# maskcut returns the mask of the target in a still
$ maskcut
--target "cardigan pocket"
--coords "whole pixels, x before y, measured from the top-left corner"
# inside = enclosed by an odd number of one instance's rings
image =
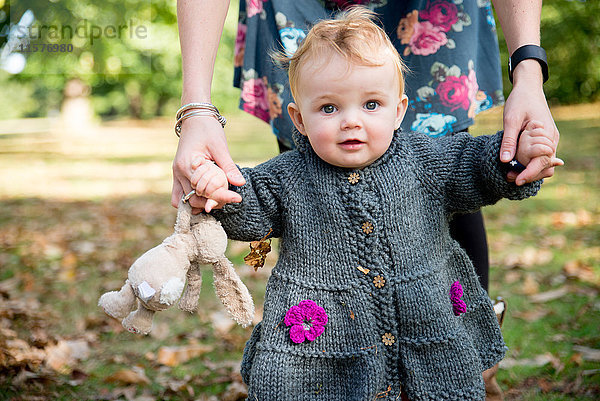
[[[260,338],[261,334],[262,322],[259,322],[254,328],[250,337],[246,344],[244,349],[243,356],[240,369],[242,378],[245,384],[249,386],[250,380],[250,374],[252,367],[253,362],[256,352],[256,345]]]
[[[398,383],[385,382],[385,359],[382,354],[367,356],[335,358],[329,357],[314,357],[274,351],[264,351],[259,348],[254,357],[252,369],[248,375],[248,400],[307,401],[317,400],[348,401],[362,401],[376,399],[378,393],[385,392],[390,384],[394,389],[398,389]]]
[[[375,353],[380,338],[376,321],[377,312],[368,291],[360,286],[349,286],[342,290],[319,287],[317,283],[299,283],[285,278],[272,276],[268,285],[265,301],[261,335],[257,347],[260,350],[280,352],[310,357],[341,358],[371,355]],[[291,325],[286,327],[285,317],[289,310],[307,300],[323,309],[328,319],[315,338],[309,337],[298,343],[291,339],[298,328]],[[311,322],[307,322],[306,329],[310,329]]]

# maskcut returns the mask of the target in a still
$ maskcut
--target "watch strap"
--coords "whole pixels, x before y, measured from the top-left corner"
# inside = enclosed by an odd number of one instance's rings
[[[548,71],[547,56],[545,50],[538,45],[523,45],[513,52],[509,59],[508,65],[509,77],[510,82],[513,83],[513,72],[517,65],[522,61],[528,59],[535,59],[540,64],[543,76],[543,82],[547,81],[549,76]]]

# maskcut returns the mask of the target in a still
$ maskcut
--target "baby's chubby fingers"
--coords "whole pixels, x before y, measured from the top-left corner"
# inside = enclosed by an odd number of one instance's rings
[[[236,203],[241,202],[241,196],[235,192],[229,190],[229,183],[226,175],[224,171],[210,160],[204,159],[196,159],[192,164],[194,171],[190,179],[192,187],[194,188],[198,197],[206,200],[203,206],[204,210],[208,212],[213,209],[222,207],[225,203]]]
[[[222,208],[225,204],[230,203],[238,203],[242,201],[242,199],[240,195],[232,191],[221,188],[214,192],[209,200],[208,198],[205,206],[205,210],[207,213],[214,209],[218,209]]]

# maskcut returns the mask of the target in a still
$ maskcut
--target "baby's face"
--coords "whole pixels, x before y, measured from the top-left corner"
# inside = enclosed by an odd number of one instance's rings
[[[292,120],[299,131],[308,138],[314,150],[321,159],[335,166],[351,168],[362,168],[372,163],[385,153],[392,141],[394,130],[399,127],[407,107],[407,99],[405,95],[400,96],[400,83],[393,63],[390,59],[380,66],[369,66],[350,64],[341,56],[332,52],[324,63],[308,63],[302,67],[298,81],[297,104],[291,103],[288,108]]]

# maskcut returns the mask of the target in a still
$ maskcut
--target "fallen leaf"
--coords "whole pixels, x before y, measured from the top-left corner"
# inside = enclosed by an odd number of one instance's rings
[[[213,350],[212,346],[197,344],[190,344],[192,345],[163,347],[158,350],[157,361],[161,364],[173,367],[173,366],[177,366],[193,358],[200,356]]]
[[[61,373],[70,373],[74,365],[79,361],[87,359],[89,357],[90,351],[87,341],[83,340],[60,340],[57,344],[46,347],[46,364],[54,370]]]
[[[600,349],[595,349],[583,346],[575,345],[573,348],[574,351],[581,353],[583,359],[587,361],[600,362]]]
[[[543,249],[532,247],[528,247],[518,254],[510,254],[504,259],[503,264],[509,268],[521,267],[528,268],[538,265],[544,265],[550,262],[554,256],[552,251],[548,249]]]
[[[221,401],[233,401],[244,400],[247,398],[248,394],[246,386],[242,383],[236,381],[229,384],[227,388],[221,397]]]
[[[521,286],[521,293],[525,294],[526,295],[530,295],[537,294],[539,291],[539,285],[533,274],[527,274],[525,277]]]
[[[118,371],[111,375],[107,377],[104,381],[110,383],[135,384],[150,384],[150,381],[144,372],[143,368],[135,366],[131,369],[125,369]]]
[[[31,364],[35,366],[41,364],[46,357],[46,353],[42,350],[31,346],[24,340],[17,338],[13,338],[4,341],[4,345],[0,343],[0,366],[13,367],[23,366]]]
[[[563,267],[563,272],[567,278],[577,279],[581,281],[593,283],[597,282],[598,280],[594,271],[591,266],[586,264],[580,260],[573,260],[567,262]]]
[[[593,223],[593,219],[591,213],[583,209],[581,209],[576,212],[557,212],[552,214],[552,223],[554,227],[559,229],[568,226],[575,226],[580,227],[589,225]]]
[[[253,267],[256,272],[259,268],[264,266],[267,254],[271,251],[271,239],[267,239],[272,232],[271,228],[268,233],[261,240],[257,241],[252,241],[250,244],[250,248],[251,252],[247,255],[244,258],[245,263]]]
[[[567,239],[565,235],[559,234],[557,235],[553,235],[545,238],[541,240],[540,245],[546,247],[551,248],[554,250],[561,249],[565,247],[567,243]]]
[[[78,261],[77,257],[74,253],[70,252],[66,252],[63,256],[61,263],[60,273],[59,273],[58,277],[61,281],[73,283],[76,279],[77,267]]]
[[[507,284],[512,284],[517,282],[521,280],[521,275],[520,271],[512,270],[505,274],[504,278],[504,282]]]
[[[569,360],[571,362],[577,365],[577,366],[581,366],[583,362],[583,357],[581,353],[574,353]]]
[[[543,303],[558,299],[569,293],[569,289],[565,286],[558,289],[545,292],[533,295],[530,296],[530,301],[534,303]]]
[[[529,310],[522,312],[516,312],[512,314],[513,317],[524,320],[528,322],[533,322],[538,320],[546,316],[549,312],[548,310],[540,309],[531,309],[533,310]]]

